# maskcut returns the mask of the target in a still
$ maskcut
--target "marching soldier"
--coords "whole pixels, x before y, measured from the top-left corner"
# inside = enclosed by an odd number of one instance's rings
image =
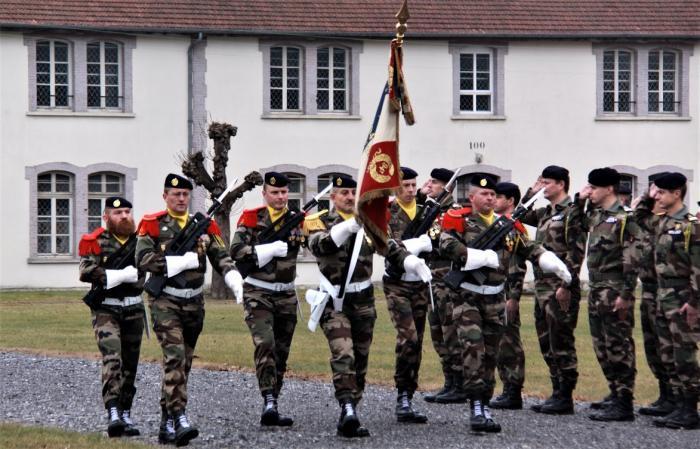
[[[520,328],[519,303],[523,287],[524,279],[527,269],[524,258],[512,258],[510,263],[515,266],[509,267],[508,280],[506,287],[505,323],[498,347],[497,358],[497,367],[503,386],[503,393],[492,400],[489,405],[495,409],[522,409],[522,398],[521,394],[525,378],[525,355],[520,334]],[[521,195],[518,185],[508,182],[499,182],[495,187],[496,196],[494,206],[494,212],[499,215],[510,216],[520,201]],[[523,240],[527,238],[527,232],[522,232],[516,236],[514,245],[520,245]]]
[[[231,246],[231,256],[245,276],[243,301],[245,310],[245,320],[251,333],[255,350],[254,355],[257,379],[264,403],[260,423],[265,426],[291,426],[294,419],[279,415],[277,402],[281,390],[293,336],[297,321],[297,300],[294,282],[296,275],[296,264],[300,245],[304,242],[300,228],[293,230],[290,236],[282,236],[286,239],[261,244],[258,239],[260,234],[274,225],[278,227],[284,224],[284,218],[288,212],[289,179],[283,173],[269,172],[264,176],[263,197],[265,205],[254,209],[245,210],[241,216]]]
[[[539,269],[535,268],[535,324],[541,352],[549,369],[552,386],[552,395],[543,402],[532,407],[534,411],[549,414],[570,414],[574,412],[573,393],[578,380],[577,358],[574,333],[577,324],[581,293],[579,275],[585,252],[586,235],[582,230],[580,210],[572,205],[572,200],[568,193],[570,184],[569,171],[565,168],[552,165],[544,168],[540,177],[522,199],[526,201],[543,188],[544,196],[549,202],[548,206],[529,211],[522,217],[522,222],[537,227],[536,240],[558,256],[566,265],[572,276],[571,285],[566,285],[555,276],[545,273]]]
[[[192,183],[184,177],[171,173],[165,178],[163,198],[166,204],[166,210],[144,216],[139,225],[136,258],[138,269],[150,272],[152,276],[167,276],[166,284],[159,297],[149,296],[153,327],[163,352],[163,374],[161,400],[162,414],[158,439],[162,443],[174,443],[180,447],[199,435],[199,430],[190,424],[185,411],[188,400],[187,384],[197,340],[202,329],[205,313],[203,291],[207,256],[215,270],[223,275],[226,284],[238,298],[242,297],[242,280],[226,250],[218,227],[213,219],[206,233],[200,237],[196,249],[183,255],[164,255],[168,245],[188,223],[191,217],[188,212]],[[175,280],[184,282],[184,288],[179,287]]]
[[[552,253],[532,241],[525,241],[518,235],[523,233],[522,225],[517,222],[514,231],[507,235],[497,251],[470,248],[465,245],[491,226],[497,218],[493,211],[495,196],[495,181],[488,175],[478,175],[471,177],[469,196],[472,207],[448,212],[443,221],[443,232],[440,238],[440,250],[462,271],[471,271],[485,268],[486,280],[481,284],[471,273],[459,285],[459,291],[455,299],[453,314],[462,350],[464,388],[470,400],[470,428],[475,431],[500,432],[501,426],[494,421],[488,405],[494,391],[496,358],[500,337],[502,333],[505,302],[504,293],[505,284],[513,278],[507,275],[513,265],[510,260],[514,257],[536,260],[544,271],[554,272],[568,283],[572,280],[565,264]],[[522,244],[515,244],[519,238]]]
[[[312,319],[309,324],[311,329],[317,311],[321,312],[320,323],[330,347],[335,396],[342,408],[337,426],[338,434],[345,437],[369,437],[369,431],[360,424],[356,408],[363,394],[376,314],[373,286],[371,280],[373,255],[375,250],[354,217],[356,183],[350,176],[340,175],[333,179],[334,187],[330,196],[335,210],[329,213],[320,213],[306,219],[304,227],[309,234],[309,247],[316,258],[321,274],[320,291],[307,290],[307,299],[319,294],[322,300],[312,303]],[[430,278],[430,271],[422,260],[410,254],[395,242],[390,240],[387,257],[393,267],[403,267],[404,271],[417,275],[426,283]],[[354,263],[352,255],[357,244],[359,255]]]
[[[632,215],[621,205],[616,196],[616,191],[620,178],[619,173],[610,167],[591,170],[588,176],[588,185],[579,193],[576,203],[582,212],[586,198],[593,205],[582,218],[583,227],[589,234],[588,244],[589,296],[588,300],[590,329],[595,353],[609,386],[610,394],[603,401],[592,404],[592,408],[600,410],[589,415],[590,419],[600,421],[634,421],[633,395],[636,372],[634,344],[632,333],[634,323],[633,308],[637,274],[632,264],[623,264],[624,258],[635,249],[635,243],[642,235]]]
[[[109,258],[134,239],[135,227],[132,215],[132,203],[121,197],[110,197],[105,200],[103,218],[106,228],[99,227],[91,233],[82,236],[79,246],[80,264],[80,281],[92,283],[98,294],[97,303],[91,307],[92,323],[99,350],[102,355],[102,397],[108,413],[108,436],[113,437],[124,435],[131,436],[140,435],[131,418],[131,409],[136,389],[134,385],[138,365],[145,315],[141,296],[145,276],[132,265],[119,270],[105,265]]]
[[[655,266],[658,282],[658,304],[661,312],[657,324],[661,345],[660,352],[663,363],[668,366],[667,371],[672,373],[670,380],[672,388],[680,393],[680,400],[676,403],[674,411],[668,415],[654,420],[654,425],[676,429],[697,429],[700,425],[697,411],[698,397],[700,393],[700,370],[697,357],[698,325],[698,315],[700,304],[700,221],[689,212],[683,201],[687,188],[687,179],[682,173],[668,173],[655,180],[657,190],[654,195],[655,200],[663,211],[654,238],[654,252]]]
[[[391,320],[397,332],[396,347],[395,383],[398,391],[396,413],[398,422],[424,423],[428,421],[425,415],[413,409],[412,399],[418,384],[418,376],[422,354],[422,345],[428,306],[430,299],[429,286],[417,276],[406,273],[391,264],[387,258],[386,270],[383,280],[383,287]],[[416,181],[417,173],[411,168],[401,167],[402,176],[401,185],[396,194],[396,198],[389,204],[390,226],[391,238],[401,242],[403,234],[417,215],[420,216],[421,208],[416,202]],[[433,249],[430,237],[425,234],[419,237],[403,240],[403,244],[411,254],[430,253]]]

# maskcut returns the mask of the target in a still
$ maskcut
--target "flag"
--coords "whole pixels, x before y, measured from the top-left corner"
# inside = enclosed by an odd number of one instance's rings
[[[411,126],[414,122],[413,112],[404,82],[402,68],[402,48],[400,39],[396,39],[391,42],[391,48],[388,72],[388,79],[382,91],[375,117],[363,151],[358,178],[358,186],[356,200],[356,208],[359,220],[363,225],[366,233],[380,254],[385,253],[388,237],[388,199],[400,185],[399,140],[399,113],[402,113],[407,124]]]

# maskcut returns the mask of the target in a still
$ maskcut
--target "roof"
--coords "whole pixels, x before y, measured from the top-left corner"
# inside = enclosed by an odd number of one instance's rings
[[[47,28],[145,32],[197,33],[241,35],[265,35],[274,34],[334,36],[383,37],[394,35],[395,15],[401,4],[400,0],[162,0],[3,0],[0,4],[0,25],[4,28]],[[700,38],[700,0],[419,0],[409,0],[410,15],[407,37],[422,38],[467,37],[570,38],[590,38],[599,37]]]

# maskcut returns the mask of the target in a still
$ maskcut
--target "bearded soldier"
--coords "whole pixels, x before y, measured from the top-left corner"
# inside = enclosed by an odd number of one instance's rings
[[[105,265],[112,255],[120,250],[131,239],[135,239],[135,229],[132,213],[132,204],[123,197],[110,197],[105,200],[103,218],[106,228],[100,227],[82,237],[79,245],[80,265],[80,281],[92,283],[98,292],[95,304],[91,306],[92,323],[99,350],[102,355],[102,397],[108,413],[108,435],[113,438],[123,435],[132,436],[141,434],[131,419],[131,409],[136,390],[135,383],[145,317],[141,295],[145,276],[134,267],[133,262],[125,268],[116,269]]]

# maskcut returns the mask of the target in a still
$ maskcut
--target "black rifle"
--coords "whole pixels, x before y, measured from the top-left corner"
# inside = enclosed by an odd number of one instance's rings
[[[468,243],[458,239],[463,243],[470,248],[485,250],[489,249],[494,250],[499,249],[503,242],[505,237],[513,230],[516,221],[520,219],[530,208],[539,197],[545,192],[543,188],[528,201],[524,204],[520,204],[515,210],[510,219],[504,215],[501,216],[485,230]],[[468,279],[473,280],[475,284],[482,285],[486,281],[489,268],[484,268],[469,271],[451,270],[445,275],[444,280],[446,285],[455,290],[459,289],[461,283]]]
[[[457,178],[462,169],[457,169],[452,177],[438,197],[434,199],[428,197],[425,204],[422,209],[421,214],[417,215],[411,222],[402,235],[401,239],[406,240],[419,237],[424,234],[429,230],[440,213],[443,201],[452,191]]]
[[[105,269],[109,269],[120,270],[135,264],[136,234],[132,234],[126,242],[116,251],[109,256],[102,266]],[[89,291],[83,298],[83,302],[92,309],[100,304],[104,298],[105,289],[103,285],[98,283],[93,283],[92,287]]]
[[[232,189],[236,181],[233,182],[218,198],[214,198],[212,205],[205,214],[198,212],[188,221],[186,225],[169,243],[164,252],[166,256],[181,256],[195,248],[199,239],[202,235],[206,234],[215,213],[218,211],[226,197]],[[182,272],[170,278],[163,274],[159,275],[151,275],[145,284],[144,289],[151,295],[156,298],[161,295],[167,281],[179,288],[185,288],[186,284],[186,279]]]

